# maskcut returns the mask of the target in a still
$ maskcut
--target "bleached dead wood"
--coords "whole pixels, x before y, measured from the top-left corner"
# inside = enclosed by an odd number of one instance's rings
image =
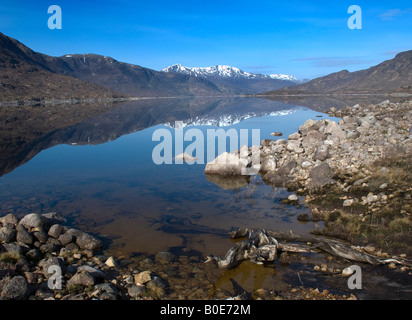
[[[286,232],[281,232],[262,229],[239,229],[229,233],[230,238],[234,239],[239,238],[248,238],[238,242],[231,248],[228,251],[223,259],[212,255],[208,256],[206,262],[212,261],[220,268],[231,268],[235,266],[243,260],[249,260],[254,263],[262,264],[264,262],[274,261],[277,257],[279,252],[315,252],[322,251],[337,257],[353,261],[378,265],[389,263],[394,263],[408,266],[412,266],[412,264],[404,259],[383,259],[374,255],[356,250],[349,245],[338,241],[322,238],[296,235],[292,231]]]

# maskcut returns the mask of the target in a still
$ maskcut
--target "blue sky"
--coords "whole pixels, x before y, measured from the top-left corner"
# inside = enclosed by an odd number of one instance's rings
[[[300,1],[221,0],[160,1],[156,0],[118,1],[36,0],[32,1],[0,0],[0,32],[17,39],[36,51],[55,56],[73,53],[95,53],[113,57],[118,60],[158,70],[169,65],[177,63],[190,67],[209,66],[220,64],[232,65],[248,72],[270,74],[277,73],[292,74],[300,78],[313,78],[345,69],[354,71],[370,67],[393,57],[398,52],[412,49],[412,1]],[[362,30],[350,30],[346,24],[350,16],[347,9],[354,3],[362,8]],[[50,5],[59,5],[62,9],[62,30],[52,30],[47,27],[47,21],[51,15],[46,12]]]

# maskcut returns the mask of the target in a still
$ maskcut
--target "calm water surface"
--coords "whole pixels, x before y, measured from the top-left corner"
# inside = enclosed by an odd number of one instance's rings
[[[313,223],[301,224],[296,219],[297,214],[307,209],[281,204],[280,199],[289,196],[286,191],[266,185],[259,176],[252,176],[249,185],[234,189],[225,189],[208,179],[204,174],[204,164],[187,164],[155,165],[152,159],[152,151],[159,141],[152,141],[153,132],[158,129],[168,129],[174,138],[174,121],[166,125],[158,124],[136,132],[126,134],[107,143],[79,145],[69,141],[42,151],[29,161],[0,178],[0,200],[4,211],[48,212],[56,211],[64,215],[75,225],[84,230],[97,233],[109,239],[107,250],[116,255],[135,253],[151,254],[174,247],[185,246],[205,254],[223,255],[231,245],[226,233],[234,227],[262,227],[279,230],[293,230],[299,233],[306,233],[317,226]],[[273,111],[270,105],[261,114],[251,111],[241,114],[226,113],[222,111],[216,115],[205,114],[188,119],[178,119],[188,124],[183,130],[200,129],[206,138],[207,129],[249,129],[260,129],[260,138],[275,138],[269,133],[281,130],[284,138],[296,131],[306,119],[324,117],[324,114],[302,107],[273,103]],[[190,142],[184,142],[186,147]]]

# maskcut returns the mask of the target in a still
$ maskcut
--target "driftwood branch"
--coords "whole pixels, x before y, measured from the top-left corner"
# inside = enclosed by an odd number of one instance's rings
[[[394,263],[408,266],[412,266],[412,264],[404,259],[383,259],[365,252],[361,252],[344,243],[335,240],[306,236],[295,235],[292,231],[287,232],[283,232],[260,229],[239,229],[229,233],[230,238],[234,239],[241,238],[246,238],[245,240],[237,242],[226,254],[223,259],[212,255],[208,256],[206,262],[213,261],[219,268],[231,268],[235,266],[243,260],[249,260],[254,263],[262,264],[264,262],[274,261],[277,257],[279,252],[317,252],[322,251],[334,256],[353,261],[372,264],[370,265],[380,265],[390,263]]]

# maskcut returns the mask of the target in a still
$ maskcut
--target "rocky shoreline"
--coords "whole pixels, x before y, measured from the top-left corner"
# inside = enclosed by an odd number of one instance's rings
[[[316,120],[310,119],[300,126],[298,131],[283,139],[274,140],[268,139],[262,140],[261,145],[250,148],[244,146],[233,154],[225,153],[206,165],[205,173],[217,175],[230,179],[238,176],[247,168],[256,168],[267,184],[293,191],[304,198],[304,203],[312,209],[312,216],[298,217],[301,221],[325,221],[326,226],[320,234],[332,236],[358,243],[373,243],[381,246],[386,242],[386,247],[391,249],[411,252],[412,208],[411,203],[412,193],[410,171],[412,155],[412,101],[397,103],[383,102],[376,105],[357,105],[340,109],[332,108],[326,113],[341,120],[335,121],[327,119]],[[284,202],[292,203],[298,200],[296,196],[292,199],[284,199]],[[280,136],[281,132],[275,132],[272,136]],[[256,156],[260,157],[260,163],[255,161]],[[226,164],[227,159],[231,160]]]
[[[213,264],[205,264],[205,259],[184,248],[178,255],[168,252],[158,252],[155,256],[139,255],[135,257],[119,258],[102,254],[102,241],[90,234],[64,225],[65,219],[54,212],[44,214],[30,213],[19,220],[13,213],[0,218],[0,300],[206,300],[227,300],[262,299],[276,300],[327,299],[333,300],[342,299],[356,299],[355,295],[333,293],[328,290],[287,284],[279,280],[280,285],[272,290],[259,288],[249,293],[228,289],[218,288],[217,283],[222,280],[222,270],[217,270]],[[300,261],[298,257],[282,257],[282,263],[290,264],[293,260]],[[331,268],[324,272],[330,272]]]

